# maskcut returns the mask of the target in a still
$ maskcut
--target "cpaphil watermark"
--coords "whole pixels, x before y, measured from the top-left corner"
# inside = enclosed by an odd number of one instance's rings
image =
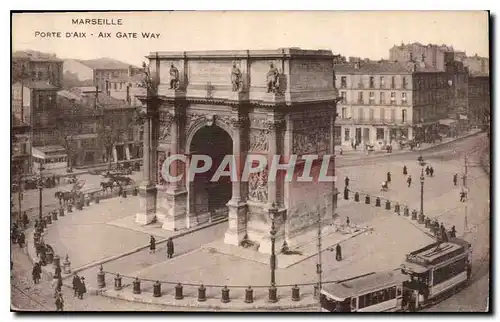
[[[199,154],[188,156],[181,154],[175,154],[167,157],[162,166],[161,170],[161,174],[164,180],[168,182],[179,182],[183,180],[185,175],[189,182],[194,181],[196,175],[201,174],[212,174],[208,181],[217,182],[223,177],[229,177],[231,182],[248,182],[252,175],[265,173],[265,181],[270,182],[276,182],[279,173],[284,173],[284,180],[288,182],[292,181],[303,182],[333,182],[336,180],[335,176],[328,175],[329,169],[333,173],[332,155],[303,155],[299,157],[296,155],[287,156],[287,161],[283,161],[281,155],[275,155],[271,158],[264,155],[249,154],[242,160],[234,155],[226,155],[216,168],[212,158],[208,155],[203,155]],[[177,171],[181,164],[186,171]]]

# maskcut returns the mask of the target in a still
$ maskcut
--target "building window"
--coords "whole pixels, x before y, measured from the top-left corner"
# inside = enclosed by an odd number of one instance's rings
[[[369,120],[372,121],[374,120],[374,111],[373,109],[369,109]]]
[[[123,83],[120,83],[119,85],[119,89],[122,90],[123,86]]]
[[[347,104],[347,100],[346,95],[348,93],[344,92],[341,92],[341,100],[342,98],[341,103],[343,104]]]
[[[382,128],[377,128],[376,131],[376,140],[383,140],[384,138],[384,129]]]
[[[341,79],[341,88],[346,88],[347,86],[347,78],[344,76],[342,76]]]
[[[383,76],[381,77],[380,78],[380,88],[384,88],[385,86],[385,81]]]
[[[373,92],[369,92],[369,101],[370,103],[374,103],[375,99],[375,93]]]
[[[391,89],[395,89],[396,88],[395,81],[395,76],[392,76],[391,79]]]
[[[363,108],[359,108],[358,113],[358,119],[361,121],[365,120],[364,119],[364,110]]]
[[[375,86],[374,81],[374,77],[370,77],[369,80],[369,86],[370,88],[374,88]]]
[[[395,109],[391,109],[391,122],[395,122],[396,116],[396,111]]]
[[[358,102],[359,104],[363,104],[364,102],[363,92],[359,92],[358,95]]]
[[[405,104],[407,103],[407,93],[403,92],[402,93],[402,103]]]
[[[395,92],[391,92],[390,102],[391,104],[395,104],[396,102],[396,94]]]
[[[345,142],[346,141],[350,141],[350,130],[349,128],[345,128],[344,135]]]
[[[406,123],[407,119],[407,112],[404,108],[402,111],[402,123]]]
[[[345,108],[342,108],[341,117],[342,119],[346,119],[347,117],[347,108],[343,107]]]
[[[385,110],[384,108],[380,108],[380,119],[383,124],[385,121]]]
[[[380,104],[385,104],[386,102],[385,98],[385,94],[384,92],[380,92]]]
[[[405,89],[407,88],[407,81],[406,77],[403,77],[402,80],[402,88]]]
[[[117,83],[113,83],[113,86],[114,90],[117,90]]]

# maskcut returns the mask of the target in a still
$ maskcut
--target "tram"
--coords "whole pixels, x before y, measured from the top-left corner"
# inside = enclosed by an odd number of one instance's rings
[[[431,305],[441,299],[444,295],[465,285],[471,277],[471,262],[472,251],[471,244],[464,240],[457,238],[452,238],[447,242],[437,242],[407,254],[405,262],[401,265],[400,269],[366,274],[322,286],[320,297],[322,311],[329,312],[379,312],[416,311],[424,307]]]
[[[409,310],[415,310],[430,305],[439,300],[443,296],[454,290],[463,286],[468,282],[471,276],[472,264],[472,249],[471,244],[462,239],[456,238],[451,238],[449,242],[439,242],[431,244],[408,254],[405,262],[401,266],[401,271],[411,278],[405,285],[405,290],[409,299]]]
[[[373,272],[334,283],[323,285],[320,296],[322,311],[327,312],[387,312],[400,311],[403,305],[403,285],[409,278],[398,269],[389,271]]]

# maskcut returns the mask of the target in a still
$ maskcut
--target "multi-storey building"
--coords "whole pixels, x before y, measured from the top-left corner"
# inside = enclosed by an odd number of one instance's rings
[[[399,46],[394,45],[389,51],[391,61],[405,62],[414,60],[423,61],[428,65],[442,71],[446,70],[446,65],[450,60],[457,60],[461,61],[465,56],[465,52],[455,50],[452,46],[430,44],[426,45],[416,42],[409,44],[405,44],[403,43]]]
[[[86,60],[81,60],[69,59],[64,61],[64,74],[69,73],[75,76],[81,82],[91,80],[93,86],[99,86],[100,90],[106,88],[106,82],[115,79],[122,79],[131,77],[143,71],[139,68],[110,58],[98,58],[100,59]]]
[[[50,54],[34,51],[15,51],[12,56],[12,73],[13,83],[24,80],[33,81],[49,81],[54,87],[61,87],[62,80],[63,62],[62,60],[57,58],[54,54]]]
[[[489,75],[489,58],[479,56],[476,54],[473,56],[464,58],[463,61],[464,65],[468,68],[470,73],[474,75]]]
[[[490,80],[489,75],[485,74],[479,74],[478,73],[469,75],[468,82],[468,91],[469,117],[472,124],[479,125],[488,125],[490,121]]]
[[[354,63],[333,65],[336,76],[336,84],[341,100],[338,105],[338,112],[337,125],[341,125],[340,134],[340,144],[348,146],[355,143],[362,144],[373,144],[378,141],[384,144],[393,144],[398,141],[404,139],[423,141],[429,141],[435,139],[438,128],[439,119],[447,117],[449,97],[450,93],[445,74],[432,67],[427,66],[424,62],[411,62],[407,63],[387,62],[368,63],[360,61]]]
[[[119,137],[114,144],[111,157],[113,162],[140,158],[142,154],[141,146],[142,134],[140,126],[135,123],[135,107],[122,100],[115,99],[104,93],[97,87],[82,87],[69,90],[58,91],[58,103],[60,112],[58,120],[58,131],[60,143],[66,149],[69,159],[69,166],[79,167],[92,165],[109,161],[102,144],[104,140],[101,136],[103,126],[113,126],[113,131],[119,133]]]

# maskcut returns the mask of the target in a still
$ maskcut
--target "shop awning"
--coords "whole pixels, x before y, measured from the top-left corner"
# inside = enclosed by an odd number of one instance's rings
[[[438,121],[440,125],[451,126],[451,125],[456,123],[456,120],[452,119],[443,119]]]

